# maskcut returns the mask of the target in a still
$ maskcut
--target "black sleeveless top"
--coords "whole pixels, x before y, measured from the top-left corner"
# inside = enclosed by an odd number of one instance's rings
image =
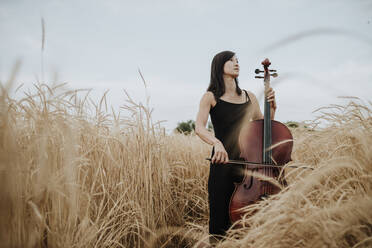
[[[228,102],[218,98],[215,106],[210,109],[210,114],[216,138],[220,140],[223,144],[227,152],[230,159],[239,159],[240,155],[240,151],[238,141],[242,121],[246,115],[248,108],[251,104],[248,93],[244,90],[246,97],[246,103],[234,103]]]

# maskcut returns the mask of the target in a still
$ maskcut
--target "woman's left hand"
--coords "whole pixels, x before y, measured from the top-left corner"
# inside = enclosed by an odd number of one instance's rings
[[[277,107],[275,99],[275,91],[270,87],[267,94],[267,99],[269,103],[270,101],[270,107],[272,111],[275,111]]]

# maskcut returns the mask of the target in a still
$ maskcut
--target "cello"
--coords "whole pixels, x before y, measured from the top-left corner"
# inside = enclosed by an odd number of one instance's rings
[[[270,110],[270,104],[267,100],[267,93],[270,87],[270,77],[277,77],[276,70],[269,70],[270,62],[267,58],[262,63],[264,71],[258,69],[254,70],[256,74],[264,73],[264,76],[257,76],[254,78],[263,78],[265,88],[264,119],[256,120],[250,122],[242,127],[239,137],[240,158],[244,161],[234,160],[230,160],[227,164],[239,164],[244,165],[244,177],[241,182],[235,184],[235,189],[230,199],[229,208],[229,212],[231,224],[241,219],[244,213],[242,208],[255,203],[272,195],[278,193],[281,189],[276,185],[267,180],[263,180],[253,175],[258,173],[264,176],[278,180],[281,185],[286,186],[287,184],[284,178],[284,173],[280,173],[283,165],[291,161],[291,155],[293,144],[293,138],[289,129],[282,123],[271,119]],[[269,72],[275,72],[272,74]]]

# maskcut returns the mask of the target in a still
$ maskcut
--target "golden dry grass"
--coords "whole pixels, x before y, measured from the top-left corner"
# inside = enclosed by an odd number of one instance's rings
[[[197,137],[165,133],[161,126],[152,122],[150,109],[129,99],[123,107],[130,115],[108,114],[105,110],[105,99],[96,105],[77,92],[65,90],[62,86],[49,87],[41,84],[33,94],[28,94],[21,100],[12,99],[2,88],[0,103],[0,215],[0,231],[1,247],[190,247],[207,238],[208,205],[206,188],[209,166],[205,158],[209,156],[210,148]],[[329,126],[311,131],[304,128],[293,129],[295,140],[292,165],[312,166],[316,170],[287,169],[289,187],[274,197],[250,207],[247,211],[260,209],[255,215],[243,220],[246,227],[230,231],[226,241],[217,247],[365,247],[372,245],[372,133],[371,102],[368,106],[352,99],[348,106],[332,106],[322,118],[329,118]]]

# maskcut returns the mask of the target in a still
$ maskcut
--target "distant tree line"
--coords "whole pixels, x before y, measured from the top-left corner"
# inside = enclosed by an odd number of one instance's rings
[[[290,128],[296,128],[300,127],[300,123],[295,121],[288,121],[283,123],[285,124],[285,125]],[[308,127],[307,125],[303,125],[304,128],[308,128]]]
[[[193,120],[189,120],[187,121],[179,122],[175,130],[176,132],[181,133],[187,135],[195,131],[195,121]],[[213,130],[213,126],[211,122],[209,120],[208,124],[207,129],[211,131]]]

